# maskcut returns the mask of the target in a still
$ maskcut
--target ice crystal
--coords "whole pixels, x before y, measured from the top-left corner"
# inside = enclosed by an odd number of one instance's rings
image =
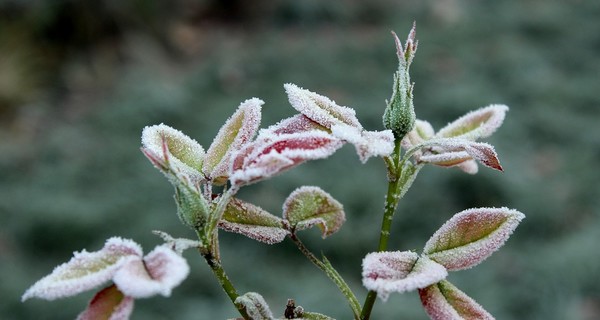
[[[354,145],[357,153],[361,162],[364,163],[372,156],[388,156],[393,152],[394,146],[394,136],[391,130],[379,131],[362,131],[354,127],[343,124],[332,126],[332,133],[334,136]]]
[[[317,130],[328,131],[330,130],[321,125],[302,114],[297,114],[297,115],[284,119],[273,125],[265,129],[260,129],[257,139],[260,139],[264,136],[269,136],[285,134],[289,134],[308,131]]]
[[[506,208],[473,208],[458,213],[440,227],[427,242],[423,250],[424,254],[433,260],[439,263],[451,271],[470,268],[480,263],[501,247],[510,236],[520,222],[524,218],[523,214],[515,210]]]
[[[134,307],[134,298],[125,296],[122,292],[121,293],[115,285],[111,285],[97,293],[90,302],[86,310],[79,314],[76,320],[95,320],[99,319],[116,320],[122,320],[129,319]]]
[[[495,318],[485,310],[474,300],[458,289],[445,279],[440,282],[419,290],[419,295],[424,308],[432,320],[492,320]]]
[[[283,217],[288,220],[293,231],[297,231],[306,229],[316,225],[321,229],[322,237],[325,238],[334,233],[340,229],[345,220],[345,214],[343,210],[343,206],[329,194],[318,187],[308,186],[303,186],[293,191],[288,197],[283,205]]]
[[[259,207],[236,198],[232,198],[228,204],[223,215],[222,219],[219,223],[219,227],[226,231],[238,233],[246,236],[252,239],[269,244],[279,243],[284,240],[289,233],[285,228],[286,224],[282,219],[271,214]]]
[[[228,172],[231,165],[231,155],[240,149],[252,139],[259,127],[261,118],[261,107],[264,102],[257,98],[252,98],[241,103],[237,110],[226,122],[220,129],[206,153],[206,159],[203,165],[203,172],[214,182],[218,184],[223,183],[227,180]]]
[[[383,252],[369,253],[363,260],[362,267],[363,285],[368,289],[377,292],[379,297],[385,302],[391,292],[396,292],[400,293],[414,290],[420,288],[424,288],[441,280],[447,276],[447,271],[443,266],[423,256],[419,257],[417,253],[409,251]]]

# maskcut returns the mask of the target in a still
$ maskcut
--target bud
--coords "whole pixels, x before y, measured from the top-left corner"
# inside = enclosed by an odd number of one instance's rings
[[[186,225],[198,231],[207,221],[210,210],[209,204],[208,204],[206,199],[200,194],[189,188],[184,184],[180,184],[176,186],[175,200],[177,204],[177,213],[181,221]]]
[[[408,36],[404,50],[396,34],[392,31],[397,47],[397,54],[399,61],[398,69],[394,75],[394,83],[392,95],[384,113],[383,120],[384,127],[392,131],[396,139],[402,139],[406,134],[412,130],[416,119],[413,102],[413,85],[410,80],[409,67],[414,57],[418,43],[415,39],[416,31],[414,24]]]

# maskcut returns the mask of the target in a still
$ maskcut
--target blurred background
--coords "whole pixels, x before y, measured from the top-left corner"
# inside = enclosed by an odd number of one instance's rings
[[[600,319],[600,201],[598,164],[600,160],[600,2],[592,0],[548,1],[402,1],[382,0],[360,1],[241,1],[146,0],[48,1],[0,0],[0,284],[0,317],[4,319],[73,319],[85,306],[94,292],[52,302],[31,300],[21,304],[20,296],[32,284],[80,249],[98,250],[109,236],[132,238],[149,251],[162,241],[149,231],[159,229],[178,237],[193,237],[193,233],[178,222],[170,185],[139,151],[142,127],[163,122],[179,129],[208,147],[217,131],[242,100],[255,96],[264,99],[263,127],[295,113],[288,103],[281,84],[292,82],[354,108],[366,129],[378,130],[397,64],[391,29],[404,38],[415,20],[419,47],[412,69],[417,117],[429,120],[437,129],[468,111],[495,102],[511,106],[504,125],[488,140],[498,151],[505,173],[482,168],[474,177],[455,169],[425,168],[399,207],[390,243],[393,250],[420,250],[431,234],[453,214],[469,207],[505,206],[523,211],[527,217],[503,249],[475,268],[451,274],[448,279],[475,299],[499,319]],[[349,145],[327,160],[310,162],[294,170],[242,190],[239,196],[277,215],[286,196],[299,185],[319,185],[344,204],[348,221],[339,233],[324,241],[316,230],[305,231],[302,238],[313,251],[325,253],[363,300],[366,293],[360,282],[361,258],[376,248],[386,187],[384,162],[376,158],[362,165]],[[270,247],[238,235],[222,233],[223,263],[239,292],[260,291],[276,314],[282,314],[287,298],[293,298],[307,310],[324,313],[339,319],[350,319],[350,310],[336,288],[287,241]],[[237,315],[200,256],[192,251],[184,253],[192,268],[191,276],[167,298],[157,297],[137,301],[133,319],[226,319]],[[387,303],[376,303],[373,319],[427,319],[416,293],[392,295]]]

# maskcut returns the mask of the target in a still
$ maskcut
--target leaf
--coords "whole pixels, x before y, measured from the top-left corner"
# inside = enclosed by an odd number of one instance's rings
[[[318,313],[312,312],[308,312],[304,311],[302,314],[302,317],[298,319],[311,320],[335,320],[334,318]]]
[[[446,138],[458,138],[473,141],[477,139],[488,137],[500,127],[509,108],[507,106],[495,104],[472,111],[454,121],[438,131],[435,137]]]
[[[442,265],[451,271],[470,268],[480,263],[502,246],[525,216],[520,211],[504,208],[478,208],[465,210],[455,215],[441,226],[427,242],[422,253]]]
[[[204,150],[200,144],[180,131],[163,124],[148,126],[143,129],[142,134],[142,151],[155,166],[164,173],[186,178],[192,183],[205,179],[201,171],[205,155]]]
[[[361,162],[364,163],[372,156],[388,156],[394,151],[394,136],[391,130],[379,131],[372,131],[360,130],[354,127],[343,124],[339,125],[334,125],[331,129],[334,136],[354,145],[357,153]]]
[[[107,240],[104,246],[101,250],[91,253],[84,250],[80,252],[75,252],[73,257],[70,261],[55,268],[51,274],[41,279],[26,291],[22,297],[22,301],[35,297],[47,300],[51,300],[75,295],[94,288],[103,284],[110,280],[120,267],[131,258],[140,259],[142,255],[142,250],[139,245],[132,241],[114,237]]]
[[[278,243],[284,240],[289,233],[284,227],[286,223],[282,219],[271,214],[259,207],[236,198],[232,198],[229,202],[226,208],[221,221],[219,223],[219,227],[226,231],[238,233],[246,236],[250,238],[264,243],[271,244]]]
[[[169,248],[174,251],[178,254],[181,255],[183,251],[192,248],[200,248],[202,245],[201,241],[182,238],[175,238],[165,232],[157,230],[153,230],[152,233],[159,236],[165,241],[165,245]]]
[[[268,178],[302,163],[308,160],[320,159],[328,157],[343,145],[342,141],[323,131],[313,130],[311,131],[294,133],[292,134],[270,135],[263,136],[261,140],[257,140],[247,146],[238,152],[235,156],[232,164],[230,181],[235,185],[241,185],[256,182]]]
[[[289,83],[284,85],[285,90],[288,95],[289,102],[297,111],[326,128],[330,129],[335,125],[344,124],[352,126],[362,130],[362,127],[357,118],[353,109],[338,105],[333,101],[326,97],[299,87],[294,84]]]
[[[458,165],[469,160],[474,159],[486,166],[503,172],[503,169],[499,162],[498,157],[493,147],[486,143],[473,142],[465,139],[449,138],[429,140],[427,145],[437,147],[430,152],[423,153],[418,159],[419,162],[430,163],[437,165],[449,167]]]
[[[177,286],[186,278],[189,273],[189,266],[186,260],[172,250],[164,246],[158,246],[142,259],[131,259],[121,266],[114,276],[113,281],[119,289],[126,295],[135,298],[144,298],[159,294],[166,297],[170,296],[172,289]]]
[[[255,292],[249,292],[237,297],[234,302],[236,305],[244,307],[248,315],[253,320],[270,320],[274,319],[273,315],[268,305],[264,299],[261,295]]]
[[[330,195],[318,187],[303,186],[292,192],[285,201],[283,205],[283,217],[288,220],[291,228],[291,232],[307,229],[316,225],[321,229],[323,239],[338,231],[341,227],[345,220],[345,215],[342,205]]]
[[[289,134],[308,131],[317,130],[328,131],[330,130],[321,125],[302,114],[298,114],[296,115],[282,120],[276,124],[268,127],[259,131],[258,139],[265,135],[271,135]]]
[[[385,302],[391,292],[396,292],[401,293],[414,290],[418,288],[424,288],[443,279],[447,276],[447,271],[443,266],[423,256],[419,257],[417,253],[409,251],[397,251],[393,252],[379,252],[367,254],[363,260],[362,267],[363,284],[367,289],[377,292],[379,297]]]
[[[419,290],[419,294],[423,307],[432,320],[491,320],[495,318],[486,311],[474,300],[458,289],[448,281],[442,280],[440,282]]]
[[[402,142],[402,146],[407,150],[426,141],[430,139],[434,136],[435,132],[433,128],[429,122],[422,120],[416,119],[415,124],[412,130],[403,138]]]
[[[90,302],[86,310],[83,311],[77,318],[77,320],[97,320],[101,319],[116,320],[122,320],[129,319],[134,307],[134,299],[123,295],[114,284],[97,293]]]
[[[214,184],[224,184],[228,177],[228,171],[231,165],[231,158],[232,154],[241,148],[251,140],[258,129],[261,118],[261,107],[264,102],[256,98],[252,98],[241,103],[237,110],[226,122],[220,129],[206,153],[206,159],[203,166],[203,171]]]

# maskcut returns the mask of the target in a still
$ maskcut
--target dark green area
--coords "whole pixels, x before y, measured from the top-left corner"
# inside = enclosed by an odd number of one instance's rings
[[[453,169],[425,167],[399,207],[389,245],[395,250],[420,250],[431,234],[453,214],[469,207],[507,206],[524,212],[527,217],[503,249],[475,268],[450,274],[449,280],[500,319],[600,319],[600,187],[600,91],[600,2],[592,0],[554,1],[390,1],[265,1],[34,1],[0,0],[0,319],[74,319],[94,293],[52,302],[33,300],[21,303],[19,298],[28,287],[80,249],[97,250],[108,237],[117,235],[135,240],[148,252],[161,241],[149,231],[159,229],[178,237],[194,237],[177,219],[172,187],[139,151],[141,130],[146,125],[164,123],[183,131],[207,148],[221,125],[243,100],[255,96],[265,100],[263,127],[293,114],[281,85],[289,81],[355,108],[365,128],[382,129],[381,119],[397,65],[391,29],[404,37],[416,19],[419,48],[411,69],[417,118],[429,120],[436,129],[472,109],[492,103],[504,103],[512,107],[502,128],[487,141],[495,145],[505,173],[481,168],[474,177]],[[285,197],[299,185],[319,185],[346,206],[347,222],[338,233],[323,241],[317,230],[303,232],[303,241],[317,253],[322,250],[363,300],[366,293],[360,282],[361,257],[376,248],[386,186],[384,164],[377,158],[362,166],[350,145],[329,159],[311,162],[275,178],[241,190],[240,197],[278,215]],[[222,234],[223,264],[239,292],[256,291],[263,295],[275,313],[282,314],[289,297],[306,309],[348,320],[352,312],[334,285],[301,255],[289,241],[270,247],[235,234]],[[198,253],[185,252],[192,268],[191,276],[167,298],[157,297],[137,301],[133,319],[226,319],[237,314]],[[373,319],[427,319],[415,293],[392,295],[387,303],[376,302]]]

